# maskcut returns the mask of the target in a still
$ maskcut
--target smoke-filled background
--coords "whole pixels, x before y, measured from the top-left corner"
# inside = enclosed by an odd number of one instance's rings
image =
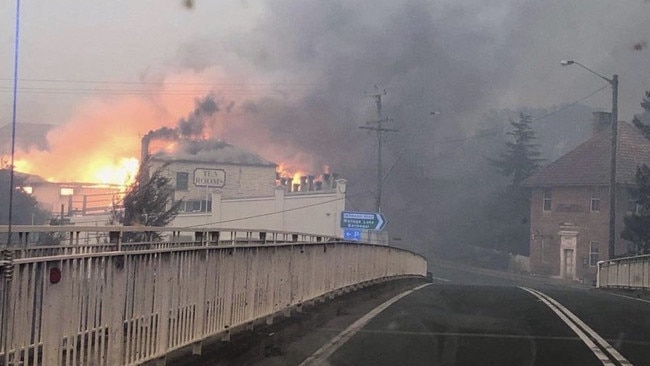
[[[349,180],[347,209],[373,211],[375,198],[377,135],[357,127],[377,118],[374,100],[367,95],[385,90],[382,115],[395,121],[386,126],[400,132],[385,134],[383,211],[390,222],[388,228],[394,244],[426,252],[465,245],[498,246],[494,243],[483,243],[495,212],[488,210],[491,194],[506,184],[486,161],[503,151],[508,120],[522,110],[532,115],[544,157],[550,161],[590,137],[591,109],[607,110],[611,102],[608,84],[578,67],[561,67],[561,59],[574,59],[607,76],[620,74],[620,119],[630,121],[650,83],[649,21],[650,3],[643,0],[567,0],[341,1],[137,1],[72,1],[42,2],[24,0],[22,12],[18,122],[55,124],[48,136],[49,151],[21,151],[18,158],[28,170],[54,180],[77,180],[86,166],[101,159],[116,165],[124,158],[138,158],[140,137],[164,127],[192,135],[215,138],[255,152],[265,159],[315,174],[328,168]],[[0,126],[10,122],[14,8],[6,5],[0,11]],[[192,111],[209,95],[211,111],[194,123]]]

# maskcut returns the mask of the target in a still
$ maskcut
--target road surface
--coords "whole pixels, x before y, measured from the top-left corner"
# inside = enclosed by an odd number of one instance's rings
[[[292,344],[284,346],[282,351],[255,364],[262,365],[296,364],[307,365],[620,365],[650,365],[650,302],[597,290],[581,284],[533,278],[446,265],[433,268],[434,282],[413,291],[406,291],[372,310],[366,311],[349,324],[337,324],[336,320],[309,332]]]

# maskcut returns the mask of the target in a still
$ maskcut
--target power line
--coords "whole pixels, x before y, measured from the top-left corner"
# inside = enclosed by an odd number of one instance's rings
[[[383,176],[382,180],[386,180],[401,158],[405,152],[411,144],[420,133],[423,128],[426,124],[427,120],[425,120],[425,121],[421,123],[419,127],[409,140],[404,146],[400,152],[399,152],[397,157],[384,176]],[[435,116],[439,112],[430,112],[432,113],[430,114]]]
[[[346,195],[345,197],[337,198],[330,200],[293,208],[274,212],[268,212],[266,213],[247,216],[226,220],[220,221],[216,221],[200,224],[186,226],[189,227],[200,227],[208,225],[220,224],[239,221],[256,218],[269,216],[303,209],[327,204],[345,199],[346,199],[365,194],[365,192],[355,194],[351,195]],[[84,223],[104,223],[106,220],[95,220],[93,221],[84,221]],[[116,203],[123,201],[123,197],[122,199]]]
[[[276,215],[282,213],[294,211],[326,204],[342,200],[347,197],[341,197],[334,199],[330,200],[316,203],[284,210],[279,211],[275,212],[271,212],[232,219],[212,222],[201,224],[186,226],[189,227],[201,227],[209,225],[220,224],[239,221],[256,218],[269,216]]]
[[[389,118],[382,118],[382,96],[387,94],[385,89],[382,91],[377,91],[373,93],[365,93],[369,96],[375,99],[377,111],[377,120],[367,121],[365,126],[361,126],[358,128],[376,131],[378,140],[377,163],[377,182],[376,203],[375,208],[376,212],[381,212],[381,203],[383,180],[382,153],[382,146],[383,134],[389,132],[398,132],[394,129],[381,127],[383,123],[392,122],[393,120]]]
[[[53,88],[31,87],[22,87],[17,89],[22,93],[39,94],[81,94],[100,95],[104,94],[121,95],[186,95],[205,94],[217,92],[218,93],[224,93],[244,95],[256,94],[261,92],[268,93],[286,94],[292,92],[304,91],[308,89],[285,88],[287,89],[272,88],[274,89],[247,89],[243,88],[237,89],[225,89],[221,88],[203,89],[125,89],[83,88]],[[12,93],[11,89],[7,87],[0,87],[0,93]]]
[[[156,86],[173,85],[199,85],[218,86],[222,85],[237,86],[246,86],[250,85],[261,86],[269,86],[282,85],[297,86],[301,85],[306,86],[311,86],[322,85],[319,83],[305,83],[283,82],[271,82],[267,83],[257,82],[251,83],[229,82],[172,82],[162,81],[158,82],[138,81],[119,81],[97,80],[62,79],[45,79],[25,78],[21,78],[17,81],[24,82],[62,83],[100,84],[129,85],[152,85]],[[13,79],[7,78],[0,78],[0,81],[13,81]]]
[[[604,86],[573,102],[569,104],[565,105],[558,109],[538,117],[533,118],[532,121],[538,121],[544,119],[560,112],[578,104],[582,102],[595,95],[601,91],[609,87],[609,84]],[[494,136],[498,134],[497,132],[484,132],[486,133],[477,134],[463,138],[442,140],[440,141],[435,141],[435,143],[442,143],[440,144],[453,143],[464,142],[475,139]]]
[[[554,111],[548,113],[539,117],[534,118],[533,117],[532,122],[538,121],[560,112],[573,106],[589,98],[603,90],[609,87],[611,85],[606,85],[601,88],[576,101],[567,105],[564,106]]]

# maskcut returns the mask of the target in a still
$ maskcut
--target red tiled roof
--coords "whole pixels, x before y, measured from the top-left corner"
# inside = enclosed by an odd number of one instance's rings
[[[609,129],[597,134],[575,149],[548,165],[541,168],[522,183],[526,186],[582,186],[609,185],[610,180],[611,140],[611,133]],[[618,144],[617,149],[616,180],[617,184],[634,184],[637,166],[645,163],[650,166],[650,140],[644,137],[638,129],[625,122],[618,122]]]

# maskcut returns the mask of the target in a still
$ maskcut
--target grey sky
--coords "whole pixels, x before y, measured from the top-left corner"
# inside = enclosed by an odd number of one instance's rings
[[[315,168],[331,162],[311,157],[331,154],[331,150],[351,149],[355,156],[370,154],[360,147],[352,148],[361,135],[356,126],[373,116],[373,102],[363,95],[376,84],[388,90],[384,109],[405,129],[426,117],[431,110],[441,110],[441,129],[451,135],[469,134],[482,124],[482,116],[491,109],[553,106],[572,102],[607,84],[577,67],[561,67],[559,60],[572,57],[609,77],[615,72],[620,74],[620,118],[627,120],[638,111],[643,91],[650,89],[650,54],[647,47],[649,2],[642,0],[567,0],[340,1],[219,1],[196,0],[193,9],[184,8],[182,0],[112,1],[86,0],[22,1],[20,65],[19,121],[58,124],[75,131],[85,124],[113,124],[124,134],[141,135],[161,125],[172,126],[193,109],[193,100],[213,92],[222,111],[211,126],[216,135],[275,161],[291,157]],[[14,2],[7,0],[0,11],[0,124],[10,121]],[[608,89],[584,102],[594,107],[608,109],[611,103]],[[129,132],[119,128],[135,124],[142,124]],[[330,159],[336,163],[349,164],[348,158]]]
[[[650,27],[646,20],[650,5],[644,0],[506,1],[422,1],[430,11],[431,19],[440,33],[441,46],[448,46],[457,62],[478,64],[478,71],[491,72],[502,69],[507,82],[500,82],[493,99],[497,107],[546,106],[575,100],[596,89],[601,82],[578,69],[561,68],[558,63],[561,58],[572,57],[607,75],[618,72],[621,79],[621,117],[627,119],[636,111],[642,90],[650,88],[650,66],[647,49],[633,51],[633,44],[646,41]],[[178,60],[194,57],[181,54],[194,43],[202,41],[210,44],[207,52],[226,51],[219,55],[209,54],[209,62],[234,68],[244,59],[229,59],[228,51],[255,48],[256,44],[232,44],[244,34],[259,31],[259,24],[276,21],[293,22],[292,30],[301,29],[305,33],[288,34],[277,28],[279,34],[265,34],[264,38],[277,42],[273,46],[282,47],[283,40],[274,36],[299,38],[313,31],[301,13],[311,7],[298,0],[292,7],[285,2],[237,1],[196,1],[194,9],[186,10],[180,0],[117,1],[79,0],[44,1],[22,0],[20,79],[103,81],[138,81],[150,75],[168,72],[178,66]],[[20,93],[20,121],[63,123],[78,106],[90,97],[79,93],[71,95],[26,93]],[[0,11],[0,74],[3,89],[0,98],[0,117],[7,122],[10,99],[7,89],[11,78],[14,1],[6,0]],[[366,24],[369,31],[381,32],[381,23],[404,4],[396,1],[370,2],[350,1],[321,2],[320,9],[340,7],[359,24]],[[291,74],[324,71],[317,65],[283,59],[287,67],[277,66],[271,79],[281,80]],[[333,39],[326,47],[351,47],[346,52],[354,53],[354,38],[360,36],[351,34],[348,45],[345,39]],[[607,105],[607,94],[589,100],[594,106]],[[486,36],[485,42],[466,43],[468,35]],[[283,7],[295,12],[295,17],[289,18],[278,9]],[[382,33],[367,34],[381,43]],[[49,84],[27,84],[22,86],[44,87]],[[376,80],[388,79],[389,75],[377,75]],[[508,58],[498,57],[497,52],[510,54]],[[494,74],[483,76],[488,83]],[[264,74],[267,70],[260,68],[254,71]],[[369,85],[358,85],[361,91]],[[511,63],[494,66],[495,62]],[[394,47],[389,44],[376,47]]]

